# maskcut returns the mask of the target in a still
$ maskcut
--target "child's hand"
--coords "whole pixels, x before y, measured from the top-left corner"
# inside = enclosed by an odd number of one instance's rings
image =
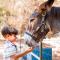
[[[33,49],[31,46],[27,51],[27,52],[31,52]]]

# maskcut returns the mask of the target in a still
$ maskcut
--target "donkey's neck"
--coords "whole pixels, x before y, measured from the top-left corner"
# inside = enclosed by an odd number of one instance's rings
[[[52,7],[51,11],[47,13],[49,14],[48,15],[47,20],[50,25],[51,29],[54,33],[60,32],[60,7]]]

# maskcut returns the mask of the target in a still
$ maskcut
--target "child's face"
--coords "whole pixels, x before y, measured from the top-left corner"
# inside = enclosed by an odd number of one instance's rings
[[[10,34],[12,35],[7,34],[5,38],[8,40],[12,42],[16,41],[16,35],[14,34]]]

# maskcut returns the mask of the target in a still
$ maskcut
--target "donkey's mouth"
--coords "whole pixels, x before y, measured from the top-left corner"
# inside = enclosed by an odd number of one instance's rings
[[[24,40],[27,45],[31,47],[35,47],[39,45],[32,37],[33,36],[29,35],[29,31],[28,33],[25,33],[24,36]]]

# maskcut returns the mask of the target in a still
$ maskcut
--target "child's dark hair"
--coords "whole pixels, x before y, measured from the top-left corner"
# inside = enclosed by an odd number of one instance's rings
[[[18,30],[17,29],[13,27],[8,27],[7,26],[3,27],[3,29],[1,31],[2,35],[4,36],[8,34],[10,35],[13,34],[17,35],[18,34]]]

